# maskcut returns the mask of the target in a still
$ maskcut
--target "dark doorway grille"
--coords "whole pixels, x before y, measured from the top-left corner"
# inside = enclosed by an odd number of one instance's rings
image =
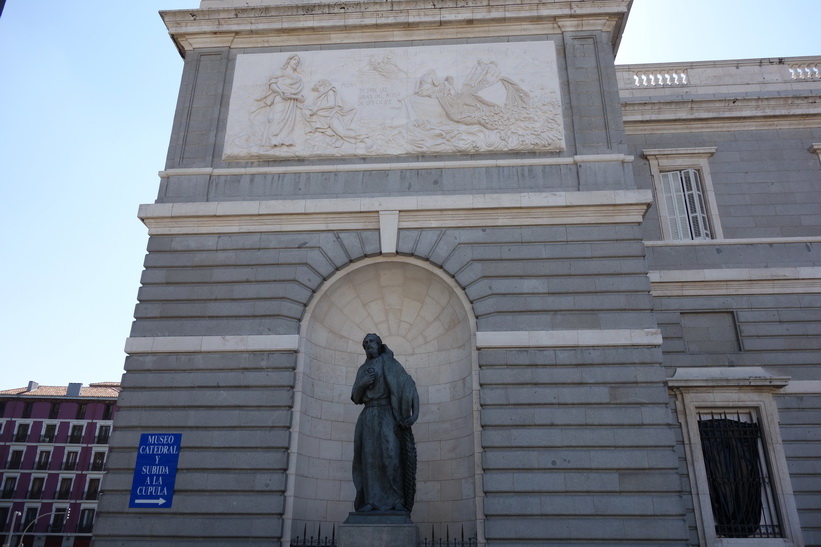
[[[700,435],[717,537],[732,538],[777,538],[784,537],[777,508],[762,431],[753,410],[733,411],[702,411],[698,413]]]

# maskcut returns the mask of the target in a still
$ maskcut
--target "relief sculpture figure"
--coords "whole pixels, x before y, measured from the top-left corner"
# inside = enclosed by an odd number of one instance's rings
[[[530,106],[531,99],[529,94],[513,80],[502,75],[496,63],[478,60],[462,86],[457,91],[452,75],[441,80],[433,70],[426,72],[419,80],[415,94],[419,97],[428,97],[437,100],[448,119],[460,124],[479,125],[488,129],[499,129],[518,122],[520,117]],[[484,98],[478,93],[500,82],[506,91],[505,105],[500,105]]]
[[[303,111],[305,119],[310,128],[308,133],[323,135],[331,146],[339,149],[345,142],[354,143],[362,142],[370,147],[369,139],[359,136],[352,126],[353,119],[356,115],[356,109],[344,104],[335,86],[328,79],[321,79],[311,88],[317,95],[311,104],[305,106]]]
[[[366,406],[359,415],[355,429],[353,462],[352,471],[356,494],[354,505],[356,512],[387,511],[411,512],[415,497],[416,449],[411,427],[419,416],[419,398],[414,380],[394,357],[393,353],[376,334],[367,334],[362,342],[367,361],[358,368],[351,396],[352,402]]]
[[[295,54],[289,56],[281,68],[270,77],[267,86],[267,93],[256,100],[263,104],[254,112],[265,116],[265,126],[262,145],[268,148],[275,148],[281,146],[291,146],[295,145],[294,134],[298,119],[298,115],[304,101],[303,90],[304,84],[299,72],[301,61],[300,57]]]

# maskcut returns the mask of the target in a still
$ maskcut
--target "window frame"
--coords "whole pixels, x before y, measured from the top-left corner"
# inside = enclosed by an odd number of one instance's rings
[[[76,527],[76,534],[92,534],[95,521],[96,521],[97,505],[82,504],[79,510],[79,514]],[[85,531],[86,526],[83,525],[83,517],[90,511],[91,513],[91,521],[88,525]]]
[[[34,463],[34,469],[38,470],[47,471],[50,469],[53,459],[54,453],[53,448],[49,446],[50,447],[38,447],[36,457]],[[47,461],[45,462],[42,461],[43,456],[44,452],[48,454]]]
[[[28,503],[24,505],[21,516],[20,525],[21,531],[25,530],[27,526],[38,520],[42,516],[41,511],[42,507],[41,504],[32,504]],[[27,518],[32,511],[34,512],[34,519],[29,519]],[[36,523],[35,525],[31,528],[36,528]]]
[[[676,396],[676,410],[681,427],[698,534],[701,546],[710,547],[800,547],[804,544],[779,427],[777,407],[772,394],[789,383],[789,377],[773,376],[759,367],[702,367],[696,368],[677,368],[674,376],[668,379],[668,385]],[[752,411],[757,415],[762,432],[764,448],[770,465],[770,476],[783,532],[783,538],[731,538],[717,537],[700,434],[698,428],[699,412],[716,411]]]
[[[48,421],[44,421],[42,425],[39,440],[40,444],[54,444],[57,438],[59,427],[59,422],[50,420]],[[53,431],[50,439],[46,438],[48,427],[53,427],[55,431]]]
[[[48,478],[47,474],[39,474],[32,474],[29,481],[29,486],[27,492],[27,499],[31,500],[34,499],[38,500],[42,500],[45,492],[46,482]],[[36,479],[42,481],[39,490],[36,494],[34,488]]]
[[[60,474],[55,487],[54,496],[54,500],[68,500],[72,499],[72,495],[75,487],[75,476],[73,475]],[[62,487],[64,483],[68,483],[68,487],[65,491]]]
[[[11,442],[16,443],[28,443],[30,438],[32,434],[32,429],[33,421],[29,419],[25,419],[16,421],[14,431]],[[24,439],[17,439],[20,435],[20,431],[22,427],[26,427],[27,431]]]
[[[66,441],[66,444],[84,444],[85,435],[87,431],[87,422],[81,422],[76,420],[69,423]],[[80,432],[79,436],[75,436],[73,432],[76,428],[80,428],[81,432]]]
[[[70,513],[70,505],[66,503],[56,503],[52,506],[51,517],[49,520],[49,533],[55,533],[60,534],[67,533],[66,526]],[[63,521],[58,524],[57,522],[58,518]],[[39,515],[43,517],[47,515]]]
[[[87,474],[82,496],[83,494],[83,500],[90,501],[94,501],[98,500],[100,496],[103,474]],[[88,498],[91,491],[90,488],[92,481],[97,481],[97,486],[95,490],[93,490],[94,495],[92,498]]]
[[[61,463],[61,469],[65,471],[74,471],[78,470],[78,466],[80,457],[80,449],[68,449],[64,451],[63,457],[63,461]]]
[[[1,490],[3,499],[16,499],[16,493],[20,486],[20,473],[4,473],[2,483],[0,486],[0,492]],[[10,490],[7,485],[13,480],[13,486]]]
[[[94,440],[92,444],[103,445],[108,445],[109,443],[111,434],[113,430],[113,422],[109,420],[97,422],[94,435]],[[107,428],[107,433],[104,441],[100,443],[101,439],[101,432],[103,428]]]
[[[8,461],[6,465],[6,469],[13,470],[13,469],[20,470],[22,467],[22,463],[25,458],[26,447],[10,446],[8,457]],[[20,454],[19,460],[15,461],[14,454]]]
[[[657,207],[659,225],[663,240],[668,241],[683,241],[681,242],[720,240],[724,239],[708,161],[716,152],[717,147],[650,149],[643,150],[642,155],[649,161],[654,189],[655,203]],[[706,210],[706,215],[712,237],[708,239],[674,239],[668,223],[669,213],[663,188],[662,173],[681,170],[692,169],[699,171],[701,190]]]
[[[107,459],[108,451],[107,449],[94,449],[91,454],[89,461],[89,471],[105,471],[106,463]],[[98,456],[100,458],[99,467],[97,460]]]

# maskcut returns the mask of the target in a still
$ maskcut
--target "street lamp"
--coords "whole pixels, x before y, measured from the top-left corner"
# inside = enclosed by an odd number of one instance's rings
[[[18,547],[22,547],[25,535],[34,524],[39,520],[44,517],[59,513],[59,511],[54,511],[41,515],[31,521],[25,528],[22,532],[18,545]],[[70,515],[70,506],[65,514],[65,517],[63,523],[64,524],[66,523]]]
[[[10,530],[9,531],[9,535],[6,542],[3,545],[3,547],[11,547],[12,542],[14,534],[15,522],[18,516],[22,516],[22,513],[19,511],[14,511],[12,517]]]

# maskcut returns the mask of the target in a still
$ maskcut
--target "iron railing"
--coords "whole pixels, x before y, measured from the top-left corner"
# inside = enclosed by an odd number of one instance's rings
[[[417,547],[478,547],[478,539],[475,535],[471,537],[465,537],[464,527],[462,527],[459,537],[450,537],[449,527],[446,527],[445,537],[436,538],[435,528],[432,525],[430,538],[419,539]],[[331,526],[331,536],[322,536],[322,526],[321,522],[317,527],[316,535],[309,535],[307,528],[307,523],[303,528],[303,532],[301,536],[297,536],[291,539],[290,547],[337,547],[337,542],[335,535],[335,525],[325,523],[325,527]]]

